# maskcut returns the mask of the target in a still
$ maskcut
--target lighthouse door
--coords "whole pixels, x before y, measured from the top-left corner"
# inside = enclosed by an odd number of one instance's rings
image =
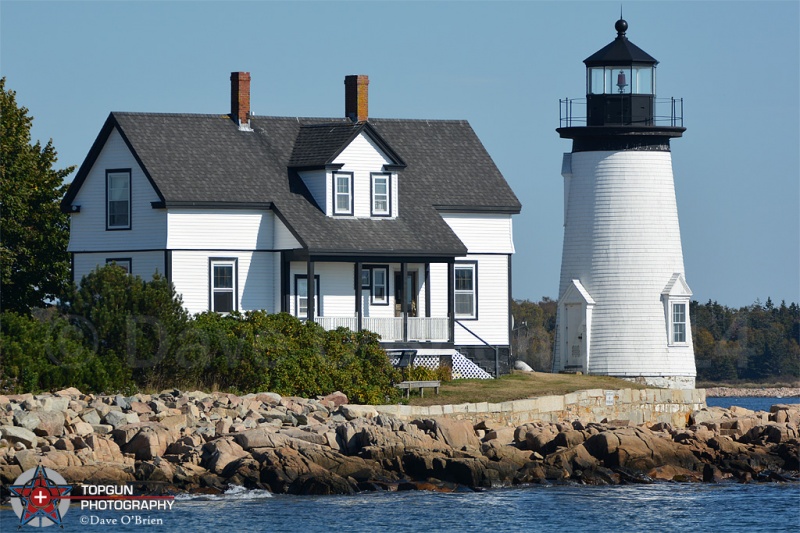
[[[566,311],[567,324],[566,329],[566,361],[565,370],[569,370],[578,371],[583,369],[583,343],[585,336],[585,323],[583,310],[584,306],[580,304],[566,304]]]

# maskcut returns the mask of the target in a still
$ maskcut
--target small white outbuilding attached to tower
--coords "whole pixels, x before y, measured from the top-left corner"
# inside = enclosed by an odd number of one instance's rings
[[[671,160],[670,139],[682,137],[682,100],[666,100],[670,110],[663,118],[656,115],[655,76],[657,61],[626,38],[627,22],[621,19],[616,22],[617,39],[585,60],[587,71],[586,117],[573,117],[574,100],[561,101],[561,127],[557,130],[561,137],[573,140],[572,152],[563,155],[562,171],[565,197],[564,234],[553,370],[615,376],[657,386],[676,388],[694,388],[696,372],[689,316],[690,287],[686,284]]]

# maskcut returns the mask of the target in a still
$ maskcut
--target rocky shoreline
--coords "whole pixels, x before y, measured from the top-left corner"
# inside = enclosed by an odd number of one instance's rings
[[[707,397],[766,397],[789,398],[800,398],[800,387],[779,387],[747,388],[717,387],[705,388]]]
[[[4,493],[21,473],[39,464],[57,471],[71,484],[130,484],[145,494],[222,493],[231,485],[291,494],[349,494],[359,491],[390,490],[477,490],[532,483],[618,484],[663,481],[702,482],[777,482],[800,481],[800,405],[775,405],[769,413],[739,409],[706,408],[692,413],[684,429],[661,423],[651,426],[632,426],[626,421],[583,422],[579,420],[528,423],[515,427],[496,427],[492,421],[474,422],[444,417],[406,421],[378,414],[372,406],[349,405],[342,393],[310,400],[267,393],[239,396],[223,393],[165,391],[156,395],[138,394],[130,397],[85,395],[73,388],[52,394],[0,396],[0,479]]]

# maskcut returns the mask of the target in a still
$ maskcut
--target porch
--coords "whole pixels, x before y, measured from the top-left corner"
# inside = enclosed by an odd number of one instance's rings
[[[372,257],[369,262],[335,257],[316,257],[300,261],[284,252],[283,275],[283,309],[304,320],[313,321],[328,330],[344,327],[354,331],[369,330],[379,335],[382,343],[402,347],[424,343],[426,347],[435,348],[453,347],[454,337],[454,260],[450,258],[433,261],[429,258]]]

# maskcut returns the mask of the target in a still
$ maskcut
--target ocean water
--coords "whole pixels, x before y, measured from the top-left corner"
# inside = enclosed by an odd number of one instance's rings
[[[728,408],[732,406],[737,406],[756,411],[769,411],[771,406],[777,404],[800,404],[800,398],[795,397],[787,398],[763,397],[714,397],[707,398],[706,402],[709,407],[714,406]]]
[[[214,497],[177,497],[171,511],[155,511],[142,513],[88,512],[74,505],[63,517],[63,531],[102,530],[128,532],[148,530],[175,532],[351,532],[395,531],[402,532],[530,532],[534,531],[637,532],[677,531],[742,532],[800,532],[800,484],[660,484],[604,487],[562,485],[525,487],[472,493],[433,493],[429,492],[367,493],[350,496],[303,497],[282,495],[272,496],[266,491],[233,490],[231,494]],[[19,520],[7,506],[0,510],[0,531],[9,532],[17,529]]]
[[[233,486],[225,495],[206,496],[178,495],[171,510],[143,512],[87,511],[74,504],[63,518],[63,531],[107,530],[116,532],[151,531],[216,533],[223,532],[438,532],[534,532],[538,531],[625,532],[697,531],[706,532],[800,532],[800,483],[738,484],[665,483],[601,487],[570,485],[536,485],[480,492],[438,493],[420,491],[365,493],[352,496],[304,496],[272,495],[266,491],[252,491]],[[767,409],[774,403],[793,403],[798,399],[756,398],[715,398],[709,400],[709,405],[738,405],[751,409]],[[7,504],[0,508],[0,533],[18,530],[19,520]]]

